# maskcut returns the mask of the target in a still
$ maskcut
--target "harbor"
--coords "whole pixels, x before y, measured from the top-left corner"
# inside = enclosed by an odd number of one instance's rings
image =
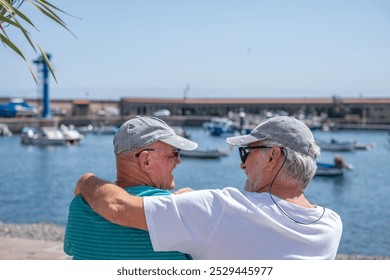
[[[0,32],[4,47],[0,101],[0,256],[4,279],[27,278],[50,279],[57,275],[81,278],[109,279],[121,276],[158,279],[176,276],[186,278],[240,276],[268,276],[277,279],[299,275],[300,279],[318,277],[327,279],[344,274],[354,278],[388,275],[390,271],[386,260],[390,260],[388,189],[389,185],[390,121],[389,38],[388,1],[323,1],[314,5],[306,1],[251,1],[239,2],[123,1],[109,5],[93,5],[75,0],[57,2],[13,0],[1,2]],[[278,237],[259,231],[260,240],[268,240],[269,250],[258,250],[248,259],[177,262],[123,261],[73,261],[63,250],[64,232],[76,182],[87,171],[114,182],[117,176],[113,139],[121,124],[136,116],[153,116],[161,118],[179,134],[198,143],[200,147],[192,152],[173,150],[177,165],[173,170],[177,189],[190,187],[196,190],[229,188],[244,189],[247,178],[260,174],[261,184],[273,175],[266,172],[266,161],[254,162],[253,148],[231,147],[226,142],[227,137],[247,134],[262,121],[275,116],[292,116],[309,126],[321,151],[321,156],[317,157],[317,169],[305,193],[308,203],[325,211],[312,222],[324,222],[331,209],[341,216],[342,224],[342,234],[335,261],[317,261],[308,254],[303,263],[264,258],[258,266],[259,252],[278,253],[281,247],[292,251],[286,257],[297,258],[300,238],[294,238],[298,246],[274,241]],[[230,241],[223,230],[209,245],[225,244],[215,250],[225,259],[233,252],[243,253],[259,242],[246,238],[240,242]],[[304,231],[304,225],[291,224],[290,207],[280,207],[276,201],[269,201],[281,220]],[[279,169],[270,183],[269,192],[290,183],[278,183]],[[312,234],[311,238],[317,247],[336,238],[318,238]],[[336,216],[338,226],[327,227],[329,234],[341,233],[341,226]],[[240,208],[244,217],[251,218],[251,209]],[[205,236],[209,224],[195,228]],[[198,219],[198,211],[186,218],[186,222]],[[114,16],[115,20],[100,22],[108,16]],[[174,239],[176,234],[156,236]],[[245,225],[241,233],[251,235]],[[227,229],[235,219],[226,220]],[[194,249],[202,251],[200,242]],[[209,209],[215,210],[215,199]],[[252,156],[245,160],[251,150]],[[169,242],[158,242],[167,246]]]
[[[173,126],[200,126],[214,118],[228,119],[234,122],[250,127],[258,123],[265,118],[276,115],[288,115],[293,116],[305,122],[311,129],[332,130],[390,130],[390,98],[349,98],[345,99],[332,97],[326,98],[290,98],[276,99],[268,98],[246,99],[231,98],[217,99],[210,98],[204,99],[134,98],[121,98],[117,100],[61,100],[49,99],[49,93],[43,93],[43,99],[22,99],[0,98],[0,124],[7,125],[10,131],[14,133],[21,133],[23,127],[34,127],[53,126],[58,127],[62,125],[79,127],[91,125],[96,126],[119,126],[128,119],[136,115],[154,115],[164,119],[169,124]]]
[[[73,197],[73,190],[78,179],[83,173],[92,172],[109,181],[115,181],[115,162],[112,145],[113,136],[121,124],[136,115],[154,115],[164,120],[183,136],[199,143],[199,148],[191,153],[183,152],[180,165],[175,170],[176,188],[190,187],[196,190],[228,187],[243,188],[246,178],[241,168],[237,151],[228,147],[225,138],[233,135],[250,133],[251,129],[263,120],[272,116],[289,115],[301,119],[311,129],[323,153],[317,163],[317,171],[306,194],[310,201],[334,210],[342,217],[344,228],[337,259],[389,259],[390,243],[386,238],[390,225],[381,217],[387,217],[387,208],[384,199],[390,174],[385,170],[388,165],[387,157],[382,155],[390,152],[390,115],[390,99],[351,100],[319,99],[304,100],[300,99],[269,100],[221,99],[195,100],[124,98],[118,101],[74,100],[48,100],[44,93],[45,100],[11,100],[2,107],[0,122],[4,136],[0,137],[0,157],[8,161],[0,161],[0,167],[5,176],[0,183],[0,214],[2,225],[10,232],[11,225],[22,225],[18,228],[27,228],[31,225],[38,225],[38,230],[48,224],[59,228],[60,235],[66,225],[69,204]],[[19,258],[43,258],[66,259],[62,252],[61,237],[56,240],[46,240],[49,250],[57,253],[44,256],[32,255]],[[33,241],[15,235],[28,248],[35,248]],[[15,246],[13,240],[3,239],[4,247],[9,242]],[[380,116],[376,113],[381,105]]]
[[[84,138],[78,145],[51,146],[22,145],[19,133],[8,137],[0,137],[0,158],[7,159],[0,162],[3,178],[0,184],[0,217],[4,224],[27,224],[47,223],[54,224],[62,228],[66,225],[69,204],[73,196],[73,190],[78,179],[84,172],[92,172],[110,181],[115,181],[115,162],[112,143],[113,134],[96,134],[85,134]],[[339,156],[354,167],[338,176],[315,176],[307,191],[307,195],[311,202],[333,209],[343,218],[344,230],[339,250],[339,255],[380,256],[389,256],[390,246],[387,236],[390,226],[385,217],[389,214],[386,199],[390,175],[387,171],[390,148],[389,135],[387,131],[346,130],[331,131],[313,130],[316,138],[329,141],[333,138],[342,141],[354,139],[361,143],[372,143],[373,147],[368,150],[356,149],[352,151],[323,151],[319,160],[326,163],[333,163],[335,156]],[[197,189],[212,189],[230,186],[242,189],[245,182],[245,174],[240,168],[240,161],[237,149],[230,150],[223,135],[219,136],[210,136],[210,131],[202,127],[183,127],[191,139],[199,143],[199,148],[219,149],[228,150],[227,155],[218,158],[208,159],[193,157],[181,157],[181,163],[174,171],[177,188],[190,187]]]

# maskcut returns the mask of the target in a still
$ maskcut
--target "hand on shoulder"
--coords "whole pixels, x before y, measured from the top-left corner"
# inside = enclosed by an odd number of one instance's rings
[[[81,195],[83,187],[85,187],[87,180],[92,179],[93,177],[97,178],[96,177],[93,173],[84,173],[79,179],[76,185],[76,187],[74,191],[74,195]]]

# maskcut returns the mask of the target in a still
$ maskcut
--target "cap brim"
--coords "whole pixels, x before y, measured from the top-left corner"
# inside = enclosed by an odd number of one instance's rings
[[[179,149],[188,151],[195,150],[198,146],[198,144],[194,142],[177,135],[173,135],[163,139],[159,139],[159,141],[161,141],[167,144]]]
[[[247,135],[243,135],[231,137],[227,138],[226,140],[229,145],[236,146],[245,146],[251,143],[263,140],[266,138],[260,139],[255,137],[250,134],[245,134]]]

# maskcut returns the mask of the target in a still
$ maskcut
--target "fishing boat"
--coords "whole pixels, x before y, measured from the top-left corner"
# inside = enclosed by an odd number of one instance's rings
[[[233,134],[235,130],[235,126],[233,121],[228,118],[213,117],[210,121],[203,124],[203,127],[209,130],[210,131],[210,135],[215,136],[219,136],[229,134],[227,135]]]
[[[112,135],[117,133],[118,127],[114,126],[96,125],[89,124],[89,125],[75,128],[75,130],[76,130],[83,135],[91,134],[106,135],[112,134]]]
[[[52,127],[46,127],[38,128],[26,127],[22,129],[21,138],[21,143],[27,145],[37,145],[41,146],[56,145],[66,145],[66,139],[63,133],[58,128]]]
[[[13,98],[9,103],[5,104],[0,104],[0,117],[12,117],[10,118],[19,117],[31,117],[37,115],[38,111],[37,108],[30,106],[24,99],[18,98]]]
[[[332,176],[330,177],[336,176],[340,176],[344,174],[345,170],[350,170],[354,167],[350,164],[345,163],[343,159],[341,157],[337,156],[336,156],[334,160],[334,163],[331,163],[317,162],[317,169],[315,175],[316,176]]]
[[[356,147],[354,141],[339,141],[334,139],[330,139],[332,140],[328,142],[320,140],[318,140],[316,141],[321,150],[326,151],[354,151]]]
[[[190,151],[186,151],[182,150],[180,153],[181,156],[184,157],[200,158],[207,159],[213,159],[223,157],[228,155],[228,153],[226,150],[222,149],[201,148],[200,148],[198,148],[198,149]]]
[[[344,174],[344,169],[342,168],[337,167],[333,164],[317,162],[317,169],[315,175],[316,176],[339,176]]]
[[[113,135],[117,133],[118,127],[111,125],[113,126],[107,125],[108,126],[104,125],[100,126],[94,127],[93,133],[95,134],[104,135]]]
[[[356,143],[355,141],[354,145],[355,149],[360,150],[369,150],[373,148],[374,146],[374,144],[372,143]]]

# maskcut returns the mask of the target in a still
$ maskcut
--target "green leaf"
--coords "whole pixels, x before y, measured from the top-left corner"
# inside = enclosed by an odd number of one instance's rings
[[[23,30],[27,32],[27,31],[18,21],[14,21],[0,14],[0,27],[2,30],[1,22],[5,22],[16,27],[16,28],[20,28],[18,29]],[[4,32],[5,34],[5,31],[3,30]]]
[[[47,7],[47,9],[49,9],[48,7],[50,7],[64,14],[68,14],[66,15],[73,16],[68,13],[62,10],[50,3],[44,0],[34,0],[39,3],[43,6]]]
[[[43,58],[45,61],[49,69],[49,70],[53,76],[53,77],[57,84],[57,80],[56,77],[52,68],[49,60],[45,52],[42,47],[38,44],[37,43],[38,48],[39,48]]]
[[[43,9],[34,3],[30,0],[25,0],[27,1],[34,7],[49,18],[57,23],[67,30],[75,37],[76,37],[68,28],[65,23],[56,13],[46,6],[42,6],[46,9]],[[36,0],[34,0],[38,2],[40,1]]]
[[[4,43],[20,56],[27,62],[27,61],[23,54],[16,45],[11,42],[8,38],[1,34],[0,33],[0,38],[3,43]]]
[[[32,68],[31,64],[28,62],[23,54],[16,45],[13,44],[8,38],[1,34],[0,33],[0,37],[1,41],[9,47],[21,57],[27,64],[29,68],[29,70],[35,82],[36,83],[37,83],[37,79]]]
[[[4,28],[3,27],[1,23],[1,20],[0,22],[0,29],[3,33],[3,34],[7,36],[7,35]]]
[[[34,1],[29,0],[25,0],[27,1],[34,7],[42,13],[46,15],[48,17],[62,26],[65,27],[65,24],[63,20],[55,13],[51,10],[44,6],[45,9],[42,8],[33,2]]]
[[[35,25],[32,23],[30,19],[17,9],[15,8],[11,5],[6,2],[3,2],[2,4],[5,8],[10,16],[11,17],[15,19],[14,13],[20,17],[25,21],[30,24],[30,25],[36,29]]]
[[[33,77],[36,83],[37,81],[31,65],[26,59],[24,55],[20,50],[9,38],[5,30],[6,27],[10,26],[15,27],[23,34],[27,41],[36,53],[36,47],[37,45],[48,67],[56,82],[57,80],[48,58],[42,47],[31,37],[29,32],[25,27],[25,23],[37,30],[34,24],[24,13],[20,11],[20,8],[23,3],[29,3],[32,7],[36,9],[43,15],[47,17],[62,27],[70,32],[73,36],[77,38],[69,29],[64,21],[60,18],[56,12],[69,15],[69,14],[60,9],[54,5],[45,0],[0,0],[0,38],[2,42],[21,57],[26,62]],[[21,25],[20,21],[21,18],[23,21]],[[2,23],[5,23],[5,27]]]
[[[35,47],[29,35],[29,33],[26,29],[25,30],[22,26],[15,17],[14,20],[14,26],[15,26],[20,29],[20,30],[25,37],[28,42],[35,52],[37,52]]]

